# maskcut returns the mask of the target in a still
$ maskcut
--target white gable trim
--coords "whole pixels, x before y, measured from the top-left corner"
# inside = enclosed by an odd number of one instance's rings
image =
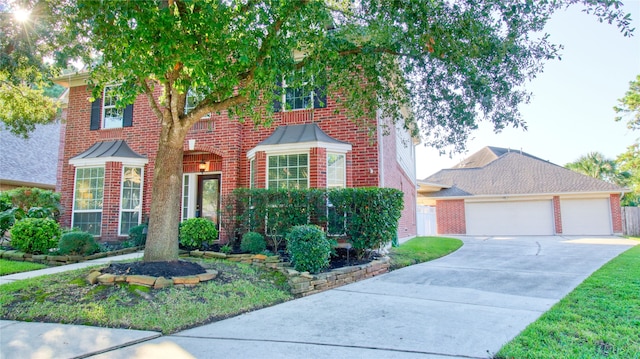
[[[142,167],[148,163],[148,159],[146,158],[115,157],[100,157],[96,158],[90,158],[70,159],[69,164],[79,167],[93,166],[100,165],[100,166],[105,165],[106,162],[121,162],[123,165],[130,166]]]

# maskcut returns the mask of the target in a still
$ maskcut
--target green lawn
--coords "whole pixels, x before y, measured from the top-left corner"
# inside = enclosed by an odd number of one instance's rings
[[[47,266],[42,264],[36,263],[27,262],[15,261],[0,259],[0,276],[17,273],[47,268]]]
[[[530,325],[517,337],[498,352],[497,358],[640,358],[640,245],[625,252],[602,267],[536,321]]]
[[[416,237],[406,242],[395,248],[391,248],[389,255],[391,259],[391,270],[397,269],[411,265],[433,260],[449,254],[455,251],[463,245],[462,241],[458,239],[442,237]]]
[[[192,287],[175,287],[153,290],[145,287],[125,284],[112,286],[87,284],[84,278],[89,273],[89,269],[81,269],[48,276],[33,278],[0,285],[0,319],[52,322],[159,331],[165,334],[237,315],[241,313],[269,306],[292,299],[286,279],[281,273],[238,263],[209,260],[209,265],[220,272],[218,278]]]

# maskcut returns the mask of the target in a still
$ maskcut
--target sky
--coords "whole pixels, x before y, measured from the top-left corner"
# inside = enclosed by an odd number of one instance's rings
[[[574,6],[556,13],[547,24],[545,31],[550,34],[551,42],[565,45],[561,56],[562,60],[552,60],[545,63],[544,71],[527,85],[526,89],[533,94],[529,104],[520,106],[521,115],[527,124],[528,130],[508,128],[496,135],[491,126],[488,122],[481,122],[478,130],[471,134],[466,153],[455,155],[451,158],[447,155],[439,156],[438,151],[421,144],[416,147],[417,179],[423,179],[445,168],[451,167],[464,158],[487,146],[503,147],[523,151],[540,158],[562,166],[590,152],[602,152],[607,158],[614,159],[640,136],[640,131],[629,131],[624,122],[616,122],[613,108],[629,88],[629,84],[640,72],[640,0],[623,0],[625,12],[631,13],[633,22],[631,27],[636,27],[633,38],[624,37],[615,25],[600,23],[596,17],[581,12],[581,7]]]

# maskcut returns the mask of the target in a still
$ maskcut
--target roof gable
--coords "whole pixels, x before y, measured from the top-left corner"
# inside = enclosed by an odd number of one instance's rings
[[[446,185],[451,187],[425,195],[429,197],[475,196],[498,195],[519,195],[542,194],[600,192],[620,192],[625,190],[616,185],[584,175],[524,153],[508,151],[480,167],[462,168],[458,167],[442,170],[431,176],[427,177],[424,181]],[[492,155],[486,152],[487,146],[478,153],[471,156],[476,158],[474,163],[480,163],[482,159],[489,159]]]

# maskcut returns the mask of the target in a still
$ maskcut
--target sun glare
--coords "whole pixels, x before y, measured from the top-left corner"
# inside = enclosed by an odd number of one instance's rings
[[[19,9],[14,12],[15,19],[20,22],[25,22],[29,20],[30,15],[30,11],[28,10],[23,9]]]

